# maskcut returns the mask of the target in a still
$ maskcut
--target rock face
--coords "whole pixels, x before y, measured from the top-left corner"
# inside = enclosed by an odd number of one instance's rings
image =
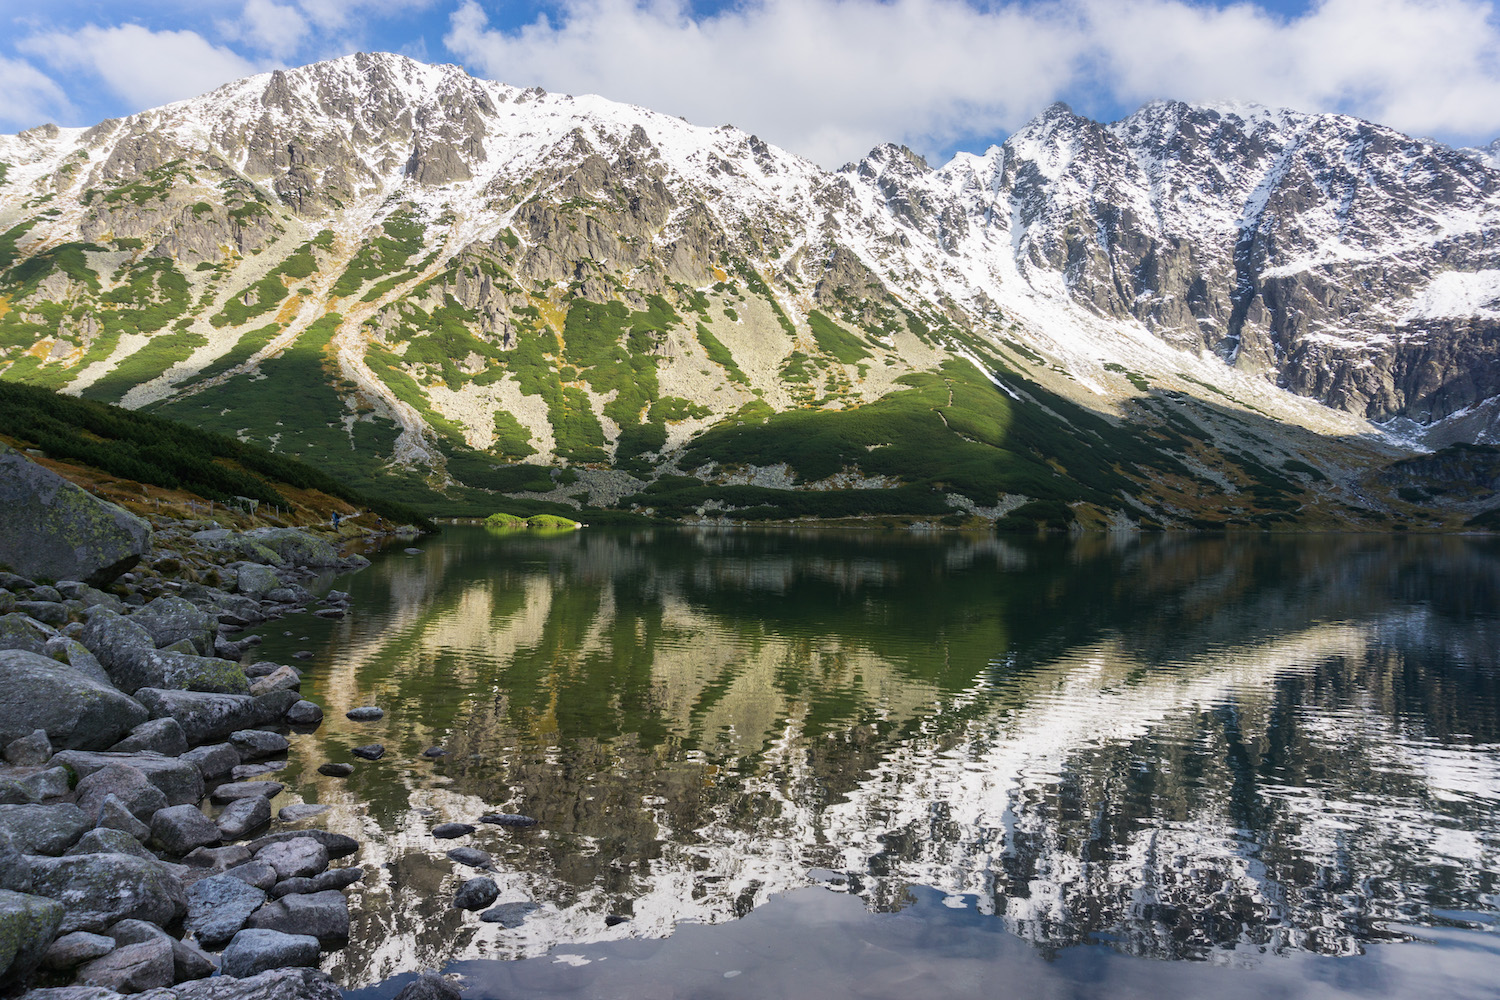
[[[45,730],[52,745],[57,748],[102,749],[118,741],[149,716],[144,706],[111,686],[102,683],[48,657],[22,650],[0,650],[0,744],[8,743],[40,729]]]
[[[135,565],[150,548],[151,529],[146,522],[116,506],[101,500],[0,444],[0,509],[6,510],[6,530],[0,533],[0,564],[26,576],[58,580],[78,580],[97,587],[104,586]]]

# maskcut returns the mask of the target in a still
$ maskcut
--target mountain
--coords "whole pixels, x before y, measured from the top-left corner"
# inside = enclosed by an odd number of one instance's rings
[[[1030,524],[1458,524],[1486,506],[1500,386],[1499,173],[1482,159],[1346,117],[1158,103],[1107,126],[1055,106],[999,146],[936,168],[892,145],[830,172],[729,126],[713,129],[606,100],[514,88],[390,54],[363,54],[241,80],[204,96],[80,130],[46,126],[0,139],[0,374],[253,439],[347,477],[447,510],[494,510],[496,495],[702,519],[889,514]],[[1391,464],[1426,448],[1475,445],[1457,457],[1474,478],[1435,494]]]

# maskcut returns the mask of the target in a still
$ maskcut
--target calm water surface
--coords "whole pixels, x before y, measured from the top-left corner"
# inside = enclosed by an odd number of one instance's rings
[[[1500,962],[1500,542],[1476,538],[1301,537],[1290,539],[1090,538],[1071,542],[831,531],[595,530],[545,535],[453,527],[412,553],[387,549],[368,571],[328,582],[355,595],[348,619],[287,618],[264,633],[267,659],[311,649],[303,692],[329,711],[321,729],[294,736],[279,806],[302,800],[333,806],[312,823],[360,838],[368,877],[351,895],[355,939],[325,966],[362,1000],[392,996],[389,977],[428,967],[462,972],[472,997],[885,997],[1496,996]],[[502,902],[536,905],[502,926],[448,906],[461,879],[477,874],[444,856],[457,842],[493,853]],[[497,811],[525,813],[541,821],[529,831],[485,826],[461,842],[434,840],[431,826]],[[364,703],[387,709],[380,723],[349,723],[341,713]],[[350,780],[317,775],[325,760],[355,762]],[[362,763],[350,748],[382,742],[384,759]]]

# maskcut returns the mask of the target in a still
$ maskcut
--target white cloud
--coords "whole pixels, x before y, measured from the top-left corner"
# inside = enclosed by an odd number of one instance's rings
[[[880,140],[898,140],[925,149],[943,149],[973,137],[1011,130],[1056,98],[1127,108],[1153,98],[1250,101],[1311,111],[1342,110],[1414,132],[1477,140],[1500,132],[1500,36],[1492,4],[1478,0],[1325,0],[1297,18],[1279,18],[1248,2],[1215,7],[1178,0],[1060,0],[1050,3],[969,3],[947,0],[750,0],[711,15],[695,16],[684,0],[560,0],[557,20],[544,17],[513,31],[493,28],[478,0],[462,0],[444,40],[450,51],[486,76],[573,93],[594,92],[715,125],[727,120],[828,165],[856,157]]]
[[[63,90],[56,82],[26,61],[0,56],[0,124],[19,129],[28,128],[68,114],[70,105]]]
[[[55,31],[28,37],[17,44],[18,48],[39,57],[58,70],[93,72],[114,92],[135,107],[150,107],[202,94],[222,84],[258,71],[256,65],[227,48],[213,45],[194,31],[153,31],[138,25],[129,24],[110,27],[86,26],[70,32]]]
[[[274,59],[283,60],[295,54],[305,41],[309,31],[308,21],[297,8],[289,4],[278,4],[271,0],[246,0],[239,20],[222,20],[217,23],[220,33],[230,40],[245,42]]]

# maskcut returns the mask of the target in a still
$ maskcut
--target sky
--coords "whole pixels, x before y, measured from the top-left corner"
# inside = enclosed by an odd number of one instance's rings
[[[0,133],[42,124],[85,125],[201,94],[238,77],[361,51],[393,51],[431,62],[459,64],[476,76],[563,93],[593,93],[713,126],[729,123],[829,167],[855,160],[881,141],[905,143],[937,164],[959,150],[982,151],[1058,100],[1098,120],[1115,120],[1153,99],[1250,103],[1348,113],[1456,145],[1485,143],[1500,135],[1500,10],[1488,0],[588,0],[0,0]]]

